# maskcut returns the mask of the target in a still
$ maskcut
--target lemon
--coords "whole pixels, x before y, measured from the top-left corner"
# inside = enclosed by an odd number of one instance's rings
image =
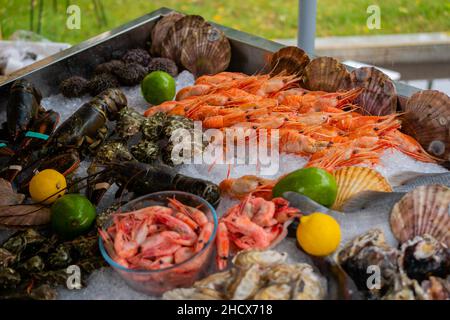
[[[141,83],[141,91],[146,101],[154,105],[158,105],[166,101],[172,100],[174,98],[176,91],[176,83],[173,77],[167,73],[162,71],[154,71],[149,74],[145,77]]]
[[[323,213],[316,212],[307,216],[302,216],[297,231],[297,240],[302,249],[309,254],[315,256],[326,256],[334,252],[339,245],[341,238],[341,231],[338,222],[332,217]]]
[[[40,172],[34,176],[30,182],[29,187],[29,192],[33,200],[33,201],[46,204],[50,204],[65,194],[67,185],[65,177],[57,171],[52,169],[47,169]]]

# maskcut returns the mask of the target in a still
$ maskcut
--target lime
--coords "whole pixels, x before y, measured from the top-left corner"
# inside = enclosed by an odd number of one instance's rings
[[[301,217],[299,225],[297,229],[297,239],[299,244],[305,252],[311,255],[318,256],[325,256],[330,254],[336,250],[339,245],[341,238],[341,231],[338,222],[332,217],[323,213],[316,212],[310,215]]]
[[[162,71],[154,71],[149,74],[145,77],[141,83],[141,90],[145,100],[153,105],[157,105],[162,103],[173,99],[175,95],[176,91],[176,86],[175,81],[173,77],[167,73]]]
[[[92,204],[85,196],[78,194],[68,194],[58,199],[52,206],[51,211],[51,224],[56,233],[64,238],[73,238],[84,233],[89,230],[96,217],[96,209]]]
[[[60,197],[64,195],[67,186],[65,177],[57,171],[52,169],[47,169],[40,172],[33,177],[30,182],[29,187],[29,192],[33,200],[33,201],[46,204],[51,204]]]
[[[273,197],[281,197],[284,192],[291,191],[300,193],[329,208],[334,203],[337,193],[337,185],[335,179],[331,174],[324,170],[319,168],[310,167],[297,170],[280,179],[273,189]]]

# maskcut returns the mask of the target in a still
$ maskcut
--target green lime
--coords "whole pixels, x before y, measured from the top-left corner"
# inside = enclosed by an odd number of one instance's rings
[[[337,185],[335,179],[331,174],[324,170],[319,168],[310,167],[310,168],[299,169],[289,174],[280,180],[274,187],[272,192],[274,197],[281,197],[284,192],[291,191],[300,193],[325,206],[328,207],[332,206],[335,200],[337,193]]]
[[[141,90],[145,100],[153,105],[158,105],[166,101],[172,100],[174,98],[176,91],[176,86],[175,81],[173,77],[167,73],[162,71],[154,71],[149,74],[145,77],[141,83]]]
[[[79,194],[67,194],[55,201],[51,208],[51,219],[52,227],[56,233],[65,238],[73,238],[84,233],[90,229],[96,217],[96,210],[92,203],[84,196]]]

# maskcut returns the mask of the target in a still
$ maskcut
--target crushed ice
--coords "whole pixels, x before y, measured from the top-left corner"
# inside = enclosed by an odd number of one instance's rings
[[[87,288],[76,290],[60,289],[59,299],[154,299],[155,297],[148,296],[137,292],[128,287],[126,283],[110,268],[103,268],[94,272],[89,279]],[[388,179],[392,176],[401,172],[409,171],[427,173],[437,173],[446,172],[446,169],[436,164],[420,162],[396,150],[388,150],[382,155],[380,164],[374,168]],[[258,167],[254,165],[216,165],[205,165],[193,164],[179,166],[179,172],[183,174],[209,180],[218,183],[227,177],[228,169],[230,169],[230,177],[238,177],[251,174],[258,174]],[[89,101],[91,97],[87,96],[71,99],[66,98],[59,94],[42,99],[42,105],[48,109],[55,108],[61,115],[61,122],[65,120],[84,103]],[[275,178],[303,167],[307,162],[307,158],[289,154],[281,154],[280,159],[280,165],[277,174],[265,178]],[[148,103],[142,97],[139,86],[121,88],[127,97],[129,105],[141,112],[145,111],[148,107]],[[296,247],[295,240],[288,238],[281,242],[275,249],[287,252],[292,262],[297,261],[310,262],[309,258]],[[176,79],[176,86],[177,92],[181,89],[194,83],[194,76],[186,71],[182,71]],[[231,206],[237,201],[224,197],[217,210],[220,216]],[[77,172],[78,177],[85,176],[89,163],[84,160]],[[105,196],[104,202],[112,203],[116,188],[112,188]],[[0,233],[0,241],[4,234]]]

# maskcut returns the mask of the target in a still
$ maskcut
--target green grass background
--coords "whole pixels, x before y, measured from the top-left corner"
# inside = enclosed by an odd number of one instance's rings
[[[189,13],[199,14],[212,21],[244,31],[268,38],[296,38],[297,12],[297,0],[195,0],[187,1],[165,0],[102,0],[108,21],[107,25],[100,25],[97,21],[92,0],[69,1],[65,0],[44,0],[44,6],[42,24],[42,35],[51,40],[60,42],[77,43],[102,32],[118,26],[163,6]],[[317,36],[362,35],[372,35],[381,34],[450,31],[450,1],[446,0],[318,0]],[[4,40],[17,29],[29,30],[30,20],[30,0],[0,0],[0,26]],[[67,2],[80,5],[82,17],[80,30],[67,30],[66,23],[67,15],[65,11]],[[381,7],[381,30],[369,30],[366,25],[367,16],[366,8],[373,3]],[[54,3],[58,4],[55,11]]]

